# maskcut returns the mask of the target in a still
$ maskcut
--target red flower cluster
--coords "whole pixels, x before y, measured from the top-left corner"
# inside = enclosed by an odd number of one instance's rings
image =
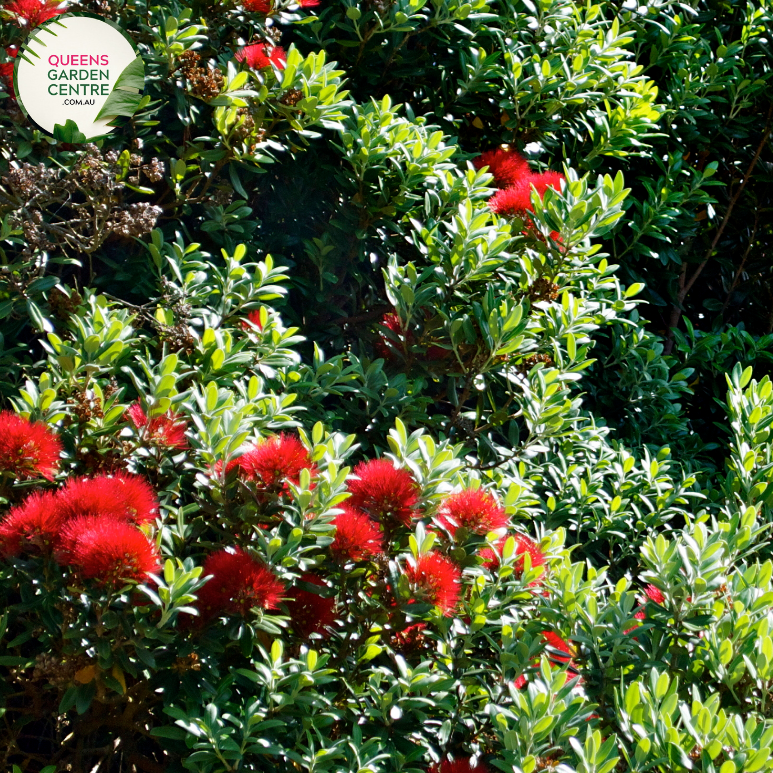
[[[248,12],[257,13],[265,15],[270,15],[274,9],[272,0],[244,0],[243,5]],[[318,7],[321,0],[298,0],[298,5],[303,8]]]
[[[243,5],[246,11],[265,15],[269,15],[273,9],[273,4],[272,0],[243,0]]]
[[[549,187],[560,191],[561,181],[566,179],[563,174],[553,171],[537,174],[531,172],[527,161],[517,152],[507,149],[500,148],[483,154],[473,163],[477,168],[488,167],[501,189],[489,200],[489,206],[495,213],[505,216],[525,218],[534,210],[531,201],[531,186],[535,187],[540,197],[544,196],[545,190]],[[559,234],[554,231],[550,237],[557,241]]]
[[[59,457],[63,447],[57,435],[41,422],[32,422],[10,411],[1,411],[0,416],[0,471],[12,473],[20,480],[43,477],[51,481],[59,468]]]
[[[383,331],[379,333],[379,338],[374,344],[374,351],[377,357],[381,357],[390,362],[394,362],[396,358],[394,348],[399,348],[405,357],[408,353],[408,348],[415,343],[415,337],[412,331],[405,328],[397,314],[392,312],[384,315],[381,320],[380,325],[393,333],[399,341],[399,345]],[[427,347],[424,357],[430,361],[435,361],[449,357],[449,351],[434,344]]]
[[[137,527],[128,522],[112,518],[91,516],[71,520],[64,527],[61,538],[63,562],[77,567],[84,578],[97,580],[104,585],[118,586],[126,579],[139,582],[158,569],[161,560],[156,547]]]
[[[645,597],[650,601],[659,605],[663,604],[665,600],[663,593],[655,586],[649,583],[644,590]],[[634,618],[640,621],[646,619],[646,613],[643,609],[634,614]],[[639,624],[637,624],[627,629],[623,632],[627,634],[635,630]]]
[[[425,637],[424,632],[428,626],[424,623],[417,623],[410,625],[400,631],[396,631],[393,635],[393,648],[404,654],[409,654],[421,649],[425,642]]]
[[[365,512],[378,521],[389,523],[395,521],[409,527],[414,516],[414,507],[419,501],[419,488],[411,473],[407,469],[395,467],[391,461],[382,458],[360,463],[354,469],[355,479],[349,482],[349,490],[352,495],[347,504],[351,507]]]
[[[523,179],[531,175],[531,171],[526,159],[518,153],[504,148],[499,148],[482,153],[473,163],[476,169],[480,169],[486,166],[494,177],[497,185],[501,188],[505,188],[515,185]]]
[[[15,17],[14,21],[19,25],[32,29],[57,15],[64,13],[67,9],[62,6],[61,0],[14,0],[2,6],[2,10],[11,14]]]
[[[49,552],[58,540],[62,524],[61,514],[54,505],[55,497],[54,492],[36,492],[27,497],[23,503],[11,509],[0,524],[0,551],[4,557],[18,556],[25,548],[32,548],[40,552]]]
[[[400,342],[399,348],[402,350],[403,354],[407,353],[407,348],[414,343],[414,337],[411,331],[405,329],[399,316],[395,313],[387,313],[382,317],[381,326],[391,332]],[[393,347],[397,346],[396,342],[384,332],[379,332],[379,338],[374,345],[374,350],[378,357],[383,358],[388,361],[393,361],[395,358]]]
[[[139,400],[127,409],[126,418],[132,422],[137,430],[141,430],[141,437],[152,445],[165,448],[178,449],[186,449],[188,445],[185,435],[187,424],[175,413],[169,410],[166,414],[149,419]]]
[[[545,631],[542,635],[543,642],[556,652],[547,651],[547,653],[550,659],[560,664],[569,664],[573,668],[573,658],[575,654],[574,649],[571,645],[555,632]]]
[[[449,495],[443,502],[440,509],[438,519],[453,536],[459,527],[463,527],[474,534],[481,535],[507,527],[509,520],[505,511],[491,494],[482,489],[466,489],[458,493]]]
[[[112,476],[103,475],[87,478],[70,479],[56,495],[56,508],[64,521],[86,516],[128,521],[138,526],[153,522],[158,514],[158,501],[154,490],[146,480],[138,476],[125,473],[118,473]]]
[[[381,526],[388,530],[399,524],[409,526],[414,516],[414,507],[418,501],[419,487],[408,470],[395,467],[388,459],[374,459],[357,464],[354,471],[355,478],[349,482],[350,497],[340,508],[344,511],[335,518],[336,535],[331,547],[331,553],[339,562],[368,560],[384,552],[384,538]]]
[[[330,635],[328,628],[334,624],[336,618],[335,613],[335,598],[325,598],[317,594],[298,588],[287,603],[288,611],[290,615],[292,626],[296,634],[304,639],[313,633],[318,633],[326,637]],[[301,581],[323,587],[325,584],[322,578],[312,573],[306,573],[299,577]]]
[[[365,514],[352,508],[347,502],[339,506],[344,511],[336,517],[333,522],[336,527],[334,542],[330,546],[331,553],[339,562],[358,561],[368,560],[384,551],[383,537],[378,525],[369,517]]]
[[[309,469],[312,475],[316,470],[306,449],[298,438],[282,433],[262,440],[254,447],[246,452],[228,466],[227,470],[231,469],[231,464],[238,466],[240,476],[246,480],[256,482],[260,489],[276,493],[288,491],[287,481],[297,485],[300,479],[301,469]]]
[[[573,658],[577,655],[573,647],[555,632],[545,631],[542,635],[542,641],[547,647],[545,653],[548,657],[553,667],[558,667],[566,664],[570,678],[578,677],[578,670]],[[526,675],[522,674],[514,680],[514,686],[518,689],[522,689],[529,683]],[[536,667],[539,662],[536,658],[532,664]]]
[[[14,62],[7,62],[5,63],[0,63],[0,78],[4,83],[11,97],[15,99],[16,97],[15,91],[13,85]],[[14,45],[15,46],[10,46],[5,49],[7,55],[14,59],[18,54],[18,47]]]
[[[438,765],[431,765],[427,773],[488,773],[489,770],[481,761],[473,767],[472,762],[472,758],[463,759],[462,758],[455,760],[444,760]]]
[[[651,601],[659,605],[661,605],[665,602],[665,598],[661,590],[652,584],[648,584],[644,590],[645,596]]]
[[[461,593],[461,570],[454,562],[437,552],[432,552],[420,555],[415,564],[407,564],[405,572],[413,588],[418,601],[425,601],[439,607],[445,616],[451,616],[458,603]]]
[[[244,47],[243,49],[236,54],[236,59],[241,62],[246,62],[247,66],[253,69],[264,69],[273,66],[281,70],[285,68],[286,64],[287,55],[284,49],[278,46],[271,47],[266,43],[259,43]]]
[[[246,319],[242,321],[241,326],[244,330],[248,331],[253,329],[249,323],[255,326],[262,331],[263,329],[263,325],[260,314],[260,309],[253,311],[249,313]]]
[[[214,575],[198,592],[198,606],[203,622],[223,614],[246,616],[252,607],[257,607],[269,610],[276,609],[284,591],[284,585],[267,567],[240,548],[236,548],[231,551],[226,549],[210,554],[203,564],[203,576]]]
[[[123,580],[141,581],[147,574],[156,570],[160,559],[157,549],[137,527],[154,520],[158,512],[158,503],[154,491],[146,481],[136,476],[123,473],[111,476],[71,479],[58,491],[36,492],[8,513],[0,524],[0,553],[7,558],[29,550],[54,556],[62,564],[72,566],[85,578],[109,585],[117,585]]]
[[[525,562],[523,557],[526,552],[530,555],[532,568],[546,565],[546,558],[539,545],[527,536],[520,534],[514,534],[515,544],[515,556],[519,557],[514,564],[515,576],[520,576],[524,569]],[[479,551],[479,555],[484,558],[483,566],[489,569],[497,568],[501,560],[501,552],[507,539],[511,535],[504,535],[497,540],[495,544],[496,549],[486,548]],[[530,584],[531,587],[537,585],[541,582],[542,576]]]

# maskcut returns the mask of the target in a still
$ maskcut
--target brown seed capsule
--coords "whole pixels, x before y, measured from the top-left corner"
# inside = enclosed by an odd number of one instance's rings
[[[554,301],[558,296],[559,286],[543,277],[538,279],[530,286],[528,294],[531,302],[533,303],[545,300]]]

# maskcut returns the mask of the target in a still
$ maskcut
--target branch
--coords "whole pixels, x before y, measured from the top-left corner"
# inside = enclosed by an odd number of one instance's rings
[[[689,279],[685,281],[686,277],[686,265],[684,266],[680,282],[680,288],[677,299],[672,308],[669,324],[669,332],[664,351],[666,355],[670,354],[673,348],[675,331],[682,314],[684,300],[714,252],[724,232],[735,205],[740,198],[746,186],[768,140],[771,128],[771,119],[773,115],[773,102],[768,109],[765,127],[762,138],[740,186],[730,200],[723,220],[704,258]]]
[[[755,209],[755,218],[748,244],[743,256],[740,264],[735,274],[722,308],[723,315],[731,299],[732,294],[735,290],[738,284],[754,244],[758,228],[759,220],[759,211]]]

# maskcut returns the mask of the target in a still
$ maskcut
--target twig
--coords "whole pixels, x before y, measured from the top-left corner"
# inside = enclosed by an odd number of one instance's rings
[[[669,332],[663,354],[669,355],[673,348],[675,331],[682,314],[684,300],[715,250],[724,232],[735,205],[740,198],[746,186],[768,140],[771,128],[771,119],[773,115],[773,101],[769,106],[763,135],[741,184],[730,200],[723,220],[704,258],[690,278],[686,282],[686,263],[683,267],[682,275],[680,277],[680,288],[676,301],[672,307],[669,323]]]
[[[755,215],[754,222],[748,244],[741,261],[740,265],[736,271],[725,301],[722,308],[723,315],[729,304],[732,294],[736,288],[746,264],[748,257],[751,252],[757,232],[759,220],[759,212],[755,209]]]

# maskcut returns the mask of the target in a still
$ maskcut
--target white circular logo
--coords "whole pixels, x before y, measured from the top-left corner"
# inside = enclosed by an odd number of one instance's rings
[[[64,142],[79,143],[108,134],[116,128],[113,123],[117,116],[132,116],[140,103],[144,86],[144,65],[131,40],[115,25],[98,17],[87,15],[65,15],[56,17],[33,31],[18,54],[15,75],[15,85],[19,103],[26,115],[45,132]]]

